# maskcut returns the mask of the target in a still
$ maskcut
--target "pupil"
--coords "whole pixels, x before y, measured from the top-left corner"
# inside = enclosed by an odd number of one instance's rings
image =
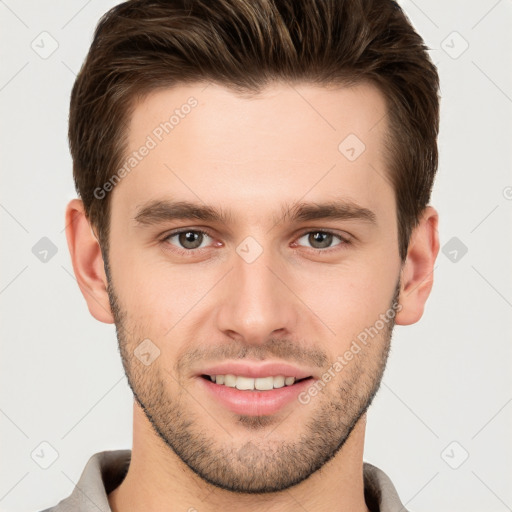
[[[323,232],[317,232],[313,234],[310,234],[310,242],[314,246],[315,242],[321,246],[316,248],[322,248],[329,247],[332,241],[332,234]]]
[[[202,233],[190,232],[180,233],[180,243],[186,248],[191,249],[195,249],[201,245],[201,241],[200,237],[202,237]],[[199,238],[199,243],[196,242]]]

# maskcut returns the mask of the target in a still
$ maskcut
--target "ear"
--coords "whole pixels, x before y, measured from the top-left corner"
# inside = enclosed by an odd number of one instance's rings
[[[107,292],[107,280],[104,268],[104,263],[99,243],[85,214],[83,203],[80,199],[73,199],[67,205],[65,218],[66,226],[66,236],[75,275],[81,291],[86,301],[91,315],[98,320],[105,323],[114,323]]]
[[[396,324],[401,325],[409,325],[417,322],[423,316],[424,306],[433,286],[433,274],[434,264],[439,251],[438,220],[438,213],[433,207],[427,206],[424,210],[418,224],[412,232],[406,259],[401,272],[400,304],[402,308],[396,316]]]

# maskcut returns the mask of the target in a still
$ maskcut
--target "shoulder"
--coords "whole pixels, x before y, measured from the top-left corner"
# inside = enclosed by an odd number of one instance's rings
[[[363,462],[363,468],[364,486],[365,500],[369,509],[373,512],[394,512],[398,510],[402,512],[409,512],[402,503],[395,487],[388,475],[382,470],[367,462]]]

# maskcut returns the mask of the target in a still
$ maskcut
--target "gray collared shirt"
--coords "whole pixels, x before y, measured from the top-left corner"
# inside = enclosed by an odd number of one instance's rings
[[[127,472],[131,455],[131,450],[116,450],[99,452],[90,457],[83,471],[79,480],[70,496],[60,501],[56,506],[46,509],[41,512],[111,512],[108,500],[108,494],[122,482]],[[402,504],[395,488],[389,477],[380,469],[364,461],[363,465],[364,485],[364,491],[366,503],[371,512],[409,512]]]

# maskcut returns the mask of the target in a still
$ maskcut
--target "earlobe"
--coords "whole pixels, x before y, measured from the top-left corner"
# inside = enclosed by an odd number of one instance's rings
[[[87,303],[90,313],[98,320],[105,323],[114,323],[107,292],[107,281],[104,268],[104,263],[99,243],[86,217],[83,202],[78,199],[73,199],[67,205],[65,218],[66,228],[66,236],[73,266],[74,273],[81,291]]]
[[[433,274],[434,266],[439,250],[438,221],[438,212],[432,207],[427,205],[416,228],[412,232],[407,255],[401,274],[400,303],[402,307],[396,318],[396,325],[409,325],[417,322],[423,314],[425,304],[433,285]]]

